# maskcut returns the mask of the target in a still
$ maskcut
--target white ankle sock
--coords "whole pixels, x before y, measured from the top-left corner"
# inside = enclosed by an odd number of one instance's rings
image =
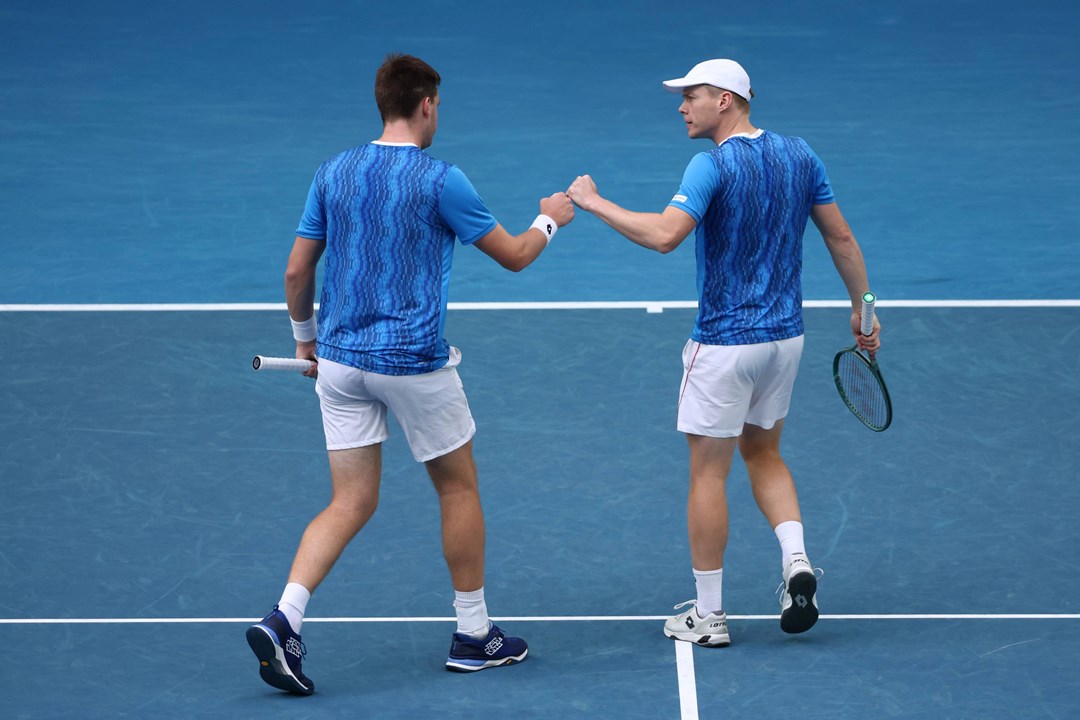
[[[278,604],[278,609],[286,616],[293,631],[299,635],[308,602],[311,596],[310,592],[303,586],[297,583],[288,583],[285,588]]]
[[[697,599],[696,610],[699,618],[703,618],[712,613],[718,613],[722,611],[722,584],[723,568],[715,570],[703,571],[693,570],[696,583]]]
[[[782,567],[786,568],[794,554],[806,554],[804,542],[804,534],[802,522],[797,521],[787,521],[779,524],[773,529],[780,543],[782,555]]]
[[[455,591],[454,605],[457,619],[457,632],[483,638],[489,630],[489,621],[483,587],[475,591],[465,592]]]

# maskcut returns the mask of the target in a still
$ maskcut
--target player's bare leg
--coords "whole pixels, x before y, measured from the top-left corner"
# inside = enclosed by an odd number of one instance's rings
[[[768,430],[752,425],[746,424],[738,446],[747,468],[753,492],[758,505],[780,540],[783,557],[782,572],[784,582],[781,600],[781,627],[785,632],[794,633],[804,632],[814,625],[818,617],[816,597],[817,579],[805,551],[800,511],[796,487],[790,472],[780,453],[779,447],[783,424],[782,420]]]
[[[377,507],[381,466],[381,446],[374,445],[363,448],[329,451],[333,492],[330,504],[308,524],[296,554],[281,601],[263,620],[247,629],[247,642],[258,659],[262,679],[273,687],[296,694],[309,695],[315,691],[314,683],[303,673],[302,662],[307,652],[300,633],[307,602],[311,594],[327,575],[345,547],[370,518]]]
[[[378,504],[381,469],[381,444],[358,448],[328,452],[333,489],[331,502],[308,526],[303,535],[289,575],[289,582],[302,584],[311,593],[323,581],[347,545],[370,519]]]
[[[677,610],[689,603],[693,607],[665,621],[664,633],[667,637],[709,647],[725,647],[731,642],[722,601],[723,559],[728,537],[728,512],[726,498],[726,482],[735,448],[735,438],[717,438],[687,434],[690,453],[690,487],[687,505],[688,526],[692,563],[697,591],[696,599],[676,606]]]
[[[477,471],[470,442],[452,452],[427,462],[426,466],[439,498],[441,513],[443,550],[455,591],[473,591],[484,586],[484,574],[485,524],[478,487]]]
[[[704,571],[720,569],[723,565],[723,559],[728,539],[728,511],[726,497],[726,480],[730,469],[736,442],[736,438],[718,438],[687,434],[690,453],[690,486],[688,500],[688,527],[692,562],[694,569]]]
[[[445,667],[453,672],[472,672],[489,668],[515,664],[524,660],[528,653],[527,643],[521,638],[508,636],[489,620],[483,590],[484,578],[485,525],[478,487],[477,472],[470,441],[456,450],[426,463],[429,474],[439,497],[441,511],[443,551],[455,591],[455,605],[458,627],[453,635]]]
[[[747,468],[755,500],[772,527],[787,521],[801,521],[797,492],[792,476],[780,453],[779,447],[784,421],[780,420],[769,430],[747,423],[739,440],[739,450]]]

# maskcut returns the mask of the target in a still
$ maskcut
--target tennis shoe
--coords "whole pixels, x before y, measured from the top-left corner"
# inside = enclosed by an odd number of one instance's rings
[[[816,600],[816,589],[819,570],[814,569],[805,554],[796,553],[784,569],[782,582],[777,591],[782,592],[780,601],[781,607],[780,625],[784,632],[795,634],[809,630],[818,620],[819,612]]]
[[[722,611],[718,613],[711,613],[704,618],[699,617],[696,608],[696,600],[690,600],[675,606],[676,610],[691,604],[689,610],[668,619],[664,626],[664,633],[667,637],[697,644],[706,647],[727,647],[730,643],[730,637],[727,623],[726,614]]]
[[[293,631],[286,616],[275,606],[273,611],[260,622],[248,628],[246,635],[247,642],[260,662],[260,675],[266,683],[280,690],[303,695],[311,695],[314,691],[314,683],[303,674],[301,666],[306,650],[300,636]]]
[[[522,662],[528,654],[527,643],[521,638],[506,636],[498,626],[491,624],[487,635],[479,639],[468,634],[454,633],[450,650],[445,666],[447,670],[457,672],[473,672],[489,668]]]

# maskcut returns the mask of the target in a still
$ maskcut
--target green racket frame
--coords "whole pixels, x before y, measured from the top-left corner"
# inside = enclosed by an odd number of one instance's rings
[[[840,396],[849,409],[862,423],[875,432],[881,432],[888,428],[892,421],[893,412],[890,395],[876,360],[873,356],[868,359],[859,351],[856,345],[838,352],[834,358],[833,367],[834,380]],[[840,373],[840,365],[845,355],[849,353],[866,367],[879,386],[885,407],[885,415],[884,422],[879,424],[865,414],[861,408],[854,403],[845,390]],[[868,291],[863,294],[860,330],[866,337],[872,334],[874,325],[874,316],[877,297],[874,293]]]
[[[882,432],[891,425],[893,414],[891,399],[888,389],[876,361],[869,360],[858,350],[855,345],[836,354],[833,364],[833,373],[836,386],[841,398],[852,413],[867,427],[876,432]],[[839,368],[845,354],[851,354],[867,367],[871,374],[878,384],[884,401],[885,409],[885,418],[883,423],[879,424],[867,417],[863,412],[848,396],[844,389],[840,376]]]

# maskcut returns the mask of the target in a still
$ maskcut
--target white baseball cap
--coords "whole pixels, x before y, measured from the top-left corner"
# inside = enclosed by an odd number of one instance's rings
[[[662,83],[669,92],[681,92],[683,88],[704,84],[731,91],[748,101],[751,101],[752,94],[749,77],[743,67],[738,63],[729,59],[712,59],[696,64],[684,77],[665,81]]]

